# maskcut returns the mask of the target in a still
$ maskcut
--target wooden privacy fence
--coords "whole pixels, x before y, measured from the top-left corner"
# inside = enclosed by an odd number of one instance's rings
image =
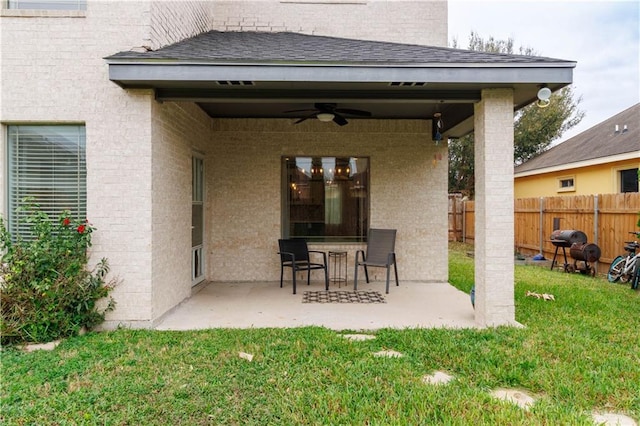
[[[448,205],[448,231],[449,241],[462,241],[463,237],[464,221],[463,223],[464,215],[464,202],[462,194],[455,193],[449,194]]]
[[[556,248],[549,240],[551,233],[554,229],[554,218],[561,230],[580,230],[586,234],[589,243],[597,244],[601,250],[600,262],[608,264],[617,256],[624,253],[623,246],[625,241],[639,240],[628,231],[637,231],[638,214],[640,210],[640,193],[624,193],[620,194],[604,194],[584,196],[566,196],[516,199],[514,205],[514,213],[515,233],[514,250],[526,255],[542,253],[548,259],[552,259]],[[449,199],[449,236],[451,241],[464,241],[472,244],[474,240],[474,224],[475,205],[474,201],[465,201],[457,194],[450,194]]]

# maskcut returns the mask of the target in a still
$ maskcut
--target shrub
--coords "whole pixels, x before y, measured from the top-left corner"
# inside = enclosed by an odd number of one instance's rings
[[[0,267],[0,333],[2,344],[21,342],[44,342],[77,334],[82,327],[89,329],[103,322],[106,312],[114,310],[115,301],[110,296],[101,308],[97,306],[97,301],[107,297],[115,284],[114,280],[104,282],[109,269],[107,259],[101,259],[92,271],[87,269],[88,249],[91,245],[91,236],[95,228],[87,221],[81,222],[70,218],[69,212],[64,212],[57,221],[51,219],[36,206],[29,206],[26,222],[30,225],[31,235],[28,239],[14,236],[13,240],[3,221],[0,217],[0,253],[4,253]]]

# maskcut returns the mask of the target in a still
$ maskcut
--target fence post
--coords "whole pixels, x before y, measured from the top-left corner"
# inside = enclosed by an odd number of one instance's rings
[[[598,195],[594,195],[594,200],[594,244],[598,245],[598,233],[599,223],[598,225],[599,219],[599,200]],[[597,272],[598,268],[598,262],[597,260],[594,264],[594,271]]]
[[[453,241],[455,242],[459,241],[457,239],[458,232],[457,223],[457,198],[458,197],[454,196],[451,201],[452,201],[452,213],[453,233]]]
[[[466,244],[466,201],[463,200],[462,203],[462,242]]]
[[[598,243],[599,215],[599,199],[598,195],[595,195],[594,198],[594,242],[597,246]]]
[[[543,244],[543,227],[544,197],[540,197],[540,204],[539,225],[539,235],[540,253],[544,259]]]

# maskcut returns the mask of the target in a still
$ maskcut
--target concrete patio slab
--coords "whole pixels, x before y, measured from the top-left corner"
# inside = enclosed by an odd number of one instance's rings
[[[339,331],[346,330],[360,331],[387,328],[475,328],[474,313],[468,294],[462,292],[447,283],[421,282],[401,282],[399,287],[393,286],[388,295],[384,293],[384,282],[360,283],[359,290],[378,291],[385,295],[386,303],[302,303],[304,291],[324,290],[322,283],[313,283],[309,286],[302,283],[298,286],[298,294],[293,296],[290,283],[285,283],[284,289],[279,287],[279,282],[239,282],[227,283],[214,282],[205,284],[199,291],[161,318],[155,329],[162,330],[186,330],[216,328],[286,328],[308,326],[320,326]]]

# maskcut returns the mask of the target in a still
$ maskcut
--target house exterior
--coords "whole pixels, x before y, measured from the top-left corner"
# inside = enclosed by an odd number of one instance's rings
[[[363,245],[369,227],[398,229],[397,252],[400,280],[424,284],[447,281],[447,137],[460,136],[476,128],[476,321],[480,326],[513,324],[513,112],[533,101],[542,84],[557,90],[571,83],[574,62],[559,59],[490,54],[447,49],[447,3],[442,1],[307,0],[136,2],[87,1],[7,1],[1,11],[1,108],[0,210],[15,232],[20,232],[18,208],[24,195],[30,195],[53,213],[68,207],[95,225],[93,258],[106,257],[120,282],[113,293],[118,307],[108,317],[105,326],[153,327],[161,317],[186,298],[199,282],[279,281],[278,237],[305,236],[314,248],[326,251],[337,248],[353,253]],[[317,106],[334,109],[327,122],[321,122]]]
[[[640,165],[640,104],[636,104],[587,130],[561,143],[515,168],[515,197],[520,198],[571,195],[588,195],[629,192],[638,192],[638,169]]]

